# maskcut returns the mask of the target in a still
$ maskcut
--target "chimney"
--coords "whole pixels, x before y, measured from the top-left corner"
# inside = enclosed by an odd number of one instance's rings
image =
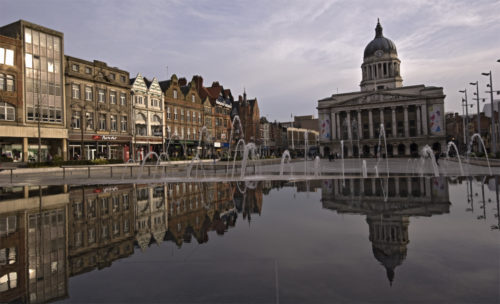
[[[201,89],[203,86],[203,80],[202,76],[198,75],[194,75],[196,76],[193,76],[193,80],[194,80],[196,84],[197,90],[201,90]]]
[[[187,83],[187,82],[186,78],[182,77],[183,78],[179,78],[178,83],[180,87],[181,85],[181,87],[186,85]]]

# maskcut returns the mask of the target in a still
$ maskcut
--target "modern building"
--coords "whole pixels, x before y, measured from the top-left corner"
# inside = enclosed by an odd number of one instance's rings
[[[131,114],[130,99],[129,73],[114,67],[110,67],[105,63],[97,60],[89,61],[65,55],[65,74],[67,113],[66,118],[68,127],[69,145],[68,153],[70,159],[87,159],[91,160],[99,158],[122,160],[127,161],[130,157],[130,145],[132,141],[130,121]]]
[[[0,79],[1,92],[0,111],[4,113],[5,120],[0,113],[0,148],[7,157],[17,161],[45,161],[49,154],[53,157],[67,158],[67,144],[68,132],[66,127],[64,91],[64,55],[64,33],[22,20],[10,24],[0,27],[0,36],[7,36],[0,39],[0,75],[5,75],[5,80]]]
[[[403,86],[400,71],[400,63],[395,44],[389,39],[383,36],[382,27],[378,21],[375,31],[375,38],[366,46],[361,67],[362,73],[361,90],[357,92],[334,94],[318,101],[320,140],[320,152],[324,156],[334,153],[340,154],[341,142],[343,142],[344,156],[357,156],[361,155],[367,157],[386,153],[385,147],[379,147],[379,137],[385,134],[387,141],[387,156],[401,156],[418,155],[420,150],[427,144],[437,151],[444,149],[446,142],[445,131],[444,96],[442,87],[431,87],[423,85]]]
[[[130,80],[131,86],[131,93],[133,101],[133,119],[134,123],[133,134],[133,142],[136,160],[142,160],[145,155],[150,152],[155,152],[159,155],[164,149],[165,142],[164,141],[165,128],[164,121],[164,96],[156,77],[150,80],[144,77],[139,73],[136,77]]]

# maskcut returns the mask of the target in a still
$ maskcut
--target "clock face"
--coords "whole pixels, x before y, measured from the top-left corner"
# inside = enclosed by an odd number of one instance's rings
[[[375,53],[375,55],[378,57],[380,57],[385,53],[381,50],[377,50]]]

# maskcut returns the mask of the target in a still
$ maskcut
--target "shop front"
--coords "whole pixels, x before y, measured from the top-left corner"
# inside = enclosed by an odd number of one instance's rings
[[[131,136],[100,135],[69,135],[69,145],[68,149],[69,159],[76,160],[82,159],[93,160],[97,159],[122,160],[126,163],[130,157],[130,148]],[[83,151],[81,150],[83,145]]]
[[[135,150],[135,160],[138,161],[142,161],[147,154],[151,152],[155,152],[158,156],[162,153],[164,148],[163,147],[162,138],[154,137],[145,138],[143,137],[136,137],[134,144]]]

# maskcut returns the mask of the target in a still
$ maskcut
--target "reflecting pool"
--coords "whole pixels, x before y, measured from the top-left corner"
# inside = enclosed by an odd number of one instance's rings
[[[5,187],[0,189],[0,302],[43,303],[49,302],[82,303],[96,302],[227,303],[357,303],[361,302],[426,303],[498,303],[500,299],[499,177],[459,177],[404,177],[225,183],[189,183],[37,186]]]

